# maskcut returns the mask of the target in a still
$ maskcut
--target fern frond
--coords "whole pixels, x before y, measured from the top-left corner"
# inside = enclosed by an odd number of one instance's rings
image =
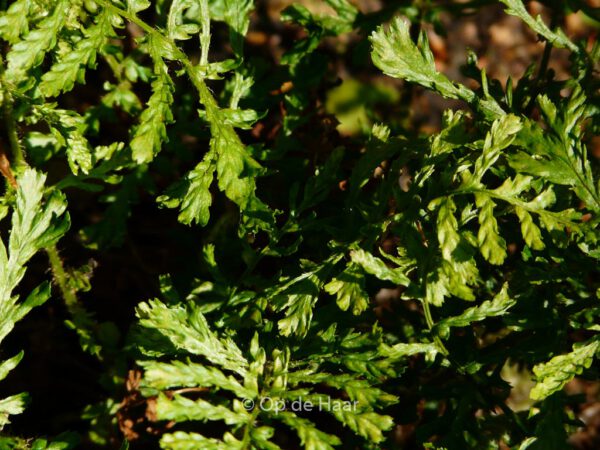
[[[25,33],[29,30],[29,25],[28,18],[31,4],[30,0],[18,0],[10,4],[10,5],[6,11],[0,13],[0,37],[10,43],[13,44],[19,41],[21,35]]]
[[[524,4],[521,0],[499,0],[506,5],[506,13],[518,17],[522,20],[534,31],[545,38],[549,42],[557,47],[566,48],[574,52],[579,52],[579,48],[571,42],[561,29],[559,29],[555,32],[550,29],[539,15],[535,18],[532,17],[527,10]]]
[[[42,76],[42,80],[39,87],[43,94],[48,97],[53,97],[58,95],[62,92],[66,92],[71,90],[77,80],[83,81],[83,74],[86,67],[94,65],[97,53],[101,50],[104,44],[112,37],[116,37],[112,27],[113,15],[107,10],[103,10],[97,17],[96,24],[85,30],[84,35],[76,44],[72,50],[64,55]]]
[[[69,3],[65,0],[58,0],[51,15],[40,22],[38,26],[13,45],[11,50],[6,57],[8,64],[6,73],[6,77],[14,83],[21,79],[28,70],[41,64],[46,53],[56,45],[58,33],[65,24],[69,7]]]
[[[535,387],[531,390],[530,397],[536,400],[541,400],[549,396],[563,388],[568,382],[591,366],[593,360],[600,347],[600,339],[594,338],[586,343],[575,345],[570,353],[563,355],[556,356],[546,363],[536,365],[533,370],[538,381]]]
[[[40,250],[55,243],[69,228],[69,216],[65,214],[66,204],[64,196],[57,190],[43,202],[45,175],[28,168],[18,179],[18,187],[16,201],[12,217],[12,225],[7,249],[0,239],[0,344],[18,321],[22,319],[31,309],[44,303],[50,296],[50,287],[48,283],[44,283],[32,291],[24,301],[19,302],[19,296],[13,292],[24,276],[27,262]],[[26,394],[19,394],[0,400],[0,429],[9,422],[9,416],[21,413],[25,406]],[[19,363],[23,356],[22,352],[16,356],[0,363],[0,381]]]

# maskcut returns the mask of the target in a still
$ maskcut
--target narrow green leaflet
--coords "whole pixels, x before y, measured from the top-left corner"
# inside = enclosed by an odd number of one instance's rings
[[[202,399],[192,400],[180,395],[176,395],[171,399],[167,398],[164,394],[160,394],[157,400],[156,410],[159,420],[172,420],[177,422],[194,421],[222,421],[228,425],[237,425],[246,423],[250,421],[249,413],[242,408],[238,408],[234,411],[225,406],[219,405],[214,405],[207,401]]]
[[[214,9],[211,7],[211,14],[215,20],[222,20],[226,22],[229,27],[229,37],[232,48],[237,57],[241,57],[243,54],[244,37],[247,33],[250,22],[250,15],[255,6],[253,0],[223,0],[223,6],[222,17],[216,17],[213,13]]]
[[[68,52],[51,67],[51,69],[42,76],[42,81],[39,87],[43,94],[48,97],[56,96],[62,92],[70,91],[73,87],[76,81],[84,81],[83,76],[85,67],[94,65],[97,53],[107,41],[111,37],[116,37],[113,31],[111,22],[112,16],[108,10],[104,10],[98,16],[96,24],[85,31],[83,36],[74,47],[72,51]]]
[[[437,354],[439,350],[435,343],[400,343],[392,346],[386,344],[382,344],[379,350],[382,356],[396,360],[400,360],[418,354],[422,353],[426,354],[429,359],[431,359]]]
[[[152,84],[152,94],[145,109],[140,118],[140,123],[135,132],[130,144],[133,158],[138,164],[151,162],[161,149],[163,142],[167,142],[167,136],[166,125],[173,121],[172,109],[174,85],[168,73],[168,69],[157,48],[159,44],[151,35],[149,44],[154,62],[154,72],[155,78]]]
[[[19,297],[13,296],[9,301],[3,302],[0,310],[5,315],[0,320],[0,342],[5,338],[7,334],[11,332],[16,322],[20,320],[34,308],[46,302],[50,297],[50,285],[46,282],[36,287],[23,302],[17,304]]]
[[[595,355],[598,351],[600,347],[600,339],[595,338],[585,343],[580,344],[573,347],[573,351],[567,354],[556,356],[546,363],[541,364],[534,367],[533,371],[538,381],[535,387],[531,390],[530,397],[535,400],[541,400],[562,389],[568,382],[591,366]]]
[[[175,360],[169,363],[164,363],[156,361],[140,361],[140,365],[145,369],[144,385],[154,389],[163,390],[176,387],[212,387],[233,392],[241,398],[252,398],[256,393],[244,387],[232,375],[227,375],[217,368],[190,362],[184,362]]]
[[[70,168],[74,175],[77,175],[80,171],[87,175],[92,168],[94,163],[90,144],[84,134],[86,126],[84,118],[75,111],[64,109],[55,108],[56,104],[45,104],[43,105],[35,106],[33,110],[36,117],[46,122],[60,147],[65,147]]]
[[[63,195],[58,191],[52,194],[43,205],[42,198],[44,188],[45,176],[32,170],[28,170],[18,179],[19,185],[16,205],[12,220],[12,229],[10,234],[8,250],[8,258],[4,245],[0,243],[0,309],[12,303],[11,292],[24,276],[26,262],[39,250],[56,242],[68,228],[69,224],[68,215],[64,215],[66,203]],[[5,335],[0,333],[1,338]]]
[[[438,211],[437,222],[437,235],[441,252],[443,257],[446,261],[453,262],[455,258],[453,254],[458,247],[461,241],[460,235],[458,232],[458,222],[454,214],[456,210],[456,206],[454,200],[450,197],[446,197],[441,200]]]
[[[295,431],[298,435],[305,450],[334,450],[334,446],[340,445],[342,442],[338,437],[321,431],[309,420],[299,417],[294,414],[284,411],[276,416],[278,420],[280,420]]]
[[[15,43],[6,58],[8,63],[8,67],[6,73],[6,77],[14,82],[18,81],[28,70],[42,63],[45,53],[53,48],[56,44],[57,34],[64,25],[69,7],[69,2],[65,0],[59,0],[55,5],[53,13],[41,22],[36,29],[32,30],[21,40]]]
[[[368,308],[369,301],[369,297],[365,290],[364,275],[357,264],[351,262],[347,268],[325,286],[325,290],[330,294],[335,295],[337,303],[341,310],[345,311],[351,309],[353,314],[358,315]]]
[[[480,227],[477,235],[479,247],[482,254],[486,260],[493,264],[499,265],[503,263],[507,255],[506,250],[506,243],[499,233],[498,224],[494,213],[495,203],[489,196],[482,194],[475,194],[476,204],[479,209],[479,218]]]
[[[29,28],[28,19],[28,15],[31,3],[30,0],[18,0],[11,3],[7,10],[1,13],[0,14],[0,36],[5,40],[12,44],[17,43],[21,35],[27,32]]]
[[[183,198],[179,219],[182,223],[187,224],[197,221],[199,225],[203,226],[207,224],[209,219],[209,209],[212,202],[212,195],[209,190],[213,180],[215,168],[212,158],[212,153],[209,153],[201,163],[189,173],[186,178],[189,182],[188,195]]]
[[[410,283],[410,279],[406,276],[406,267],[394,268],[388,267],[384,261],[368,252],[361,249],[358,249],[351,251],[350,255],[353,262],[360,267],[366,272],[382,280],[386,280],[399,285],[406,286]]]
[[[342,255],[335,254],[326,261],[319,265],[305,261],[308,266],[303,273],[278,285],[266,291],[265,295],[270,301],[276,311],[285,313],[285,317],[277,322],[281,335],[288,336],[295,334],[304,337],[308,332],[312,321],[313,311],[318,300],[319,294],[323,288],[333,265],[341,259]]]
[[[436,224],[438,243],[442,256],[440,260],[435,260],[429,272],[425,277],[425,297],[428,302],[439,307],[447,295],[454,295],[465,300],[474,300],[475,296],[471,286],[475,285],[479,278],[479,272],[473,256],[471,243],[459,232],[459,225],[455,215],[456,205],[452,197],[448,196],[432,201],[429,205],[429,209],[438,209]]]
[[[464,327],[474,322],[481,321],[489,317],[495,317],[505,315],[512,306],[516,305],[516,300],[510,297],[508,293],[508,286],[505,284],[500,292],[491,300],[484,301],[481,305],[476,306],[466,309],[461,315],[445,318],[437,322],[434,327],[434,331],[438,333],[443,338],[448,338],[451,327]]]
[[[195,450],[199,449],[208,450],[234,450],[242,448],[239,442],[235,443],[233,436],[229,435],[230,439],[226,442],[212,438],[208,438],[196,433],[189,433],[178,431],[177,432],[164,435],[160,440],[161,448],[168,450]]]
[[[193,354],[203,356],[213,363],[226,369],[234,371],[242,376],[246,374],[248,364],[235,342],[229,338],[220,339],[209,329],[206,319],[198,309],[191,306],[187,308],[180,306],[169,307],[158,300],[154,300],[139,305],[137,309],[137,315],[140,319],[140,323],[143,327],[158,331],[164,336],[177,348]]]
[[[186,40],[191,38],[191,35],[198,33],[199,28],[196,24],[190,23],[184,24],[184,13],[193,6],[195,2],[188,0],[174,0],[170,6],[167,21],[167,35],[170,40]],[[205,11],[207,5],[206,1],[200,1],[198,4],[201,16],[203,16],[209,11]]]
[[[528,12],[524,4],[521,0],[499,0],[507,6],[506,13],[519,17],[522,20],[534,31],[544,37],[547,41],[560,48],[567,48],[575,53],[579,52],[579,48],[571,42],[561,29],[559,29],[555,32],[550,29],[539,15],[534,19]]]
[[[25,409],[28,399],[27,395],[23,393],[11,396],[0,400],[0,432],[4,426],[10,423],[9,416],[21,414]]]
[[[508,114],[501,117],[493,122],[490,130],[486,135],[481,156],[476,160],[473,175],[474,179],[480,182],[485,173],[491,168],[501,155],[501,152],[511,145],[514,141],[518,132],[522,129],[522,124],[520,118],[512,114]]]
[[[13,357],[5,361],[0,363],[0,381],[4,379],[8,374],[11,371],[17,366],[22,359],[25,354],[21,351],[20,353]]]
[[[69,217],[65,214],[66,204],[64,197],[59,191],[55,191],[47,200],[43,202],[45,175],[28,168],[18,179],[18,186],[16,202],[12,217],[12,225],[8,245],[8,252],[2,240],[0,240],[0,343],[14,327],[15,323],[23,318],[32,308],[45,302],[50,296],[50,288],[48,283],[44,283],[32,291],[25,301],[19,302],[19,296],[13,292],[24,276],[27,262],[40,250],[55,243],[69,228]],[[9,415],[19,414],[24,410],[26,394],[19,394],[0,401],[0,429],[9,422]],[[4,379],[23,357],[21,353],[16,356],[0,363],[0,380]]]
[[[281,335],[288,336],[294,333],[304,337],[307,333],[311,323],[313,315],[313,310],[317,302],[320,289],[323,283],[317,274],[309,272],[298,277],[297,281],[292,284],[279,295],[281,299],[276,309],[285,311],[285,318],[279,320],[278,325]],[[276,303],[279,298],[275,298]]]
[[[535,224],[531,215],[525,208],[516,205],[515,210],[521,224],[521,231],[524,239],[528,246],[535,250],[542,250],[546,247],[542,239],[541,231],[537,225]]]
[[[366,412],[361,412],[353,411],[351,414],[343,404],[338,404],[338,406],[332,406],[334,414],[338,420],[347,426],[357,434],[363,437],[370,442],[379,443],[386,439],[383,432],[389,430],[393,425],[393,421],[392,417],[375,413],[370,411]]]
[[[387,32],[381,27],[371,35],[370,39],[373,47],[372,56],[374,64],[388,76],[407,80],[436,91],[448,98],[461,99],[472,103],[475,99],[475,93],[461,84],[454,83],[436,69],[433,55],[430,49],[426,35],[422,33],[419,39],[419,46],[415,45],[410,37],[409,22],[397,16],[392,22]]]
[[[526,450],[531,447],[531,445],[535,443],[537,440],[537,438],[535,437],[531,437],[522,441],[518,448],[518,450]]]
[[[163,206],[170,208],[180,207],[179,222],[189,225],[195,222],[202,226],[206,225],[210,218],[210,207],[212,203],[212,195],[210,191],[210,187],[213,181],[216,168],[213,159],[214,153],[210,150],[201,162],[184,177],[184,179],[170,187],[164,195],[158,197],[157,201]]]
[[[127,0],[126,2],[128,11],[130,11],[136,13],[144,10],[150,7],[152,5],[151,4],[150,0]]]

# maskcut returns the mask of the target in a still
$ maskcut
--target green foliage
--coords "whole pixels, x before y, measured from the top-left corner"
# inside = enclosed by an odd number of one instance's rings
[[[65,24],[68,2],[66,1],[61,1],[56,4],[54,9],[50,15],[39,23],[36,28],[31,30],[23,39],[15,42],[11,50],[6,57],[8,64],[6,78],[14,82],[22,81],[24,74],[33,67],[40,65],[43,61],[44,55],[56,45],[57,35]]]
[[[135,340],[146,357],[187,355],[185,359],[160,362],[151,359],[138,362],[146,370],[141,390],[147,395],[157,395],[156,414],[160,420],[189,421],[222,421],[232,429],[221,440],[213,439],[195,433],[189,434],[178,432],[165,435],[160,442],[166,448],[188,448],[201,442],[208,442],[216,448],[245,448],[249,445],[263,448],[279,448],[271,439],[274,433],[273,424],[284,424],[294,431],[306,448],[331,448],[342,443],[337,437],[318,429],[317,424],[296,414],[311,409],[329,414],[353,432],[372,442],[383,441],[383,431],[390,429],[393,423],[391,417],[378,413],[376,408],[396,403],[398,399],[377,387],[381,380],[362,372],[362,364],[374,365],[391,375],[406,356],[423,351],[388,351],[379,356],[377,350],[382,338],[380,330],[358,336],[350,330],[340,336],[333,326],[314,337],[320,342],[320,350],[307,353],[302,342],[291,340],[281,348],[269,343],[261,345],[259,335],[255,333],[248,346],[240,348],[232,337],[220,337],[208,327],[207,320],[195,305],[169,307],[160,301],[140,304],[137,311],[141,327]],[[191,387],[213,392],[210,398],[193,400],[182,395],[166,396],[161,391],[184,391]],[[340,393],[333,397],[322,392],[322,388],[335,390]],[[361,339],[361,351],[351,344],[357,338]],[[234,438],[238,433],[242,440]]]
[[[556,356],[546,363],[534,366],[533,370],[535,375],[539,382],[531,392],[531,398],[538,400],[543,399],[563,388],[566,383],[571,380],[577,375],[581,374],[584,369],[588,369],[591,365],[595,354],[598,352],[599,344],[598,338],[590,342],[576,347],[572,352],[565,355]]]
[[[39,88],[46,97],[53,97],[63,92],[72,90],[75,81],[83,78],[80,76],[81,70],[81,66],[85,67],[94,64],[96,57],[96,53],[104,45],[108,38],[115,37],[111,24],[111,16],[109,12],[105,10],[98,16],[96,24],[88,29],[83,36],[76,44],[72,51],[65,54],[62,59],[52,66],[50,70],[43,75]]]
[[[24,276],[27,262],[40,250],[54,244],[65,232],[69,226],[69,216],[65,214],[66,204],[64,196],[56,190],[43,202],[45,175],[29,169],[19,177],[8,247],[0,239],[0,343],[4,340],[18,322],[35,307],[47,301],[50,296],[50,287],[48,283],[43,283],[32,291],[24,301],[19,302],[19,296],[13,292]],[[0,400],[0,429],[9,423],[9,416],[22,413],[28,396],[23,392]],[[23,351],[19,354],[0,363],[0,380],[4,379],[18,364],[23,357]]]
[[[563,48],[567,48],[574,52],[578,52],[578,47],[569,40],[562,30],[555,32],[548,27],[540,16],[534,18],[528,13],[524,3],[520,0],[501,0],[507,7],[506,11],[507,13],[518,17],[526,23],[531,29],[539,34],[555,46]]]
[[[453,82],[436,69],[433,54],[429,47],[427,36],[424,32],[420,34],[418,46],[412,42],[409,29],[410,23],[398,17],[394,19],[388,31],[379,30],[372,35],[373,54],[372,55],[374,64],[388,76],[407,80],[437,91],[445,97],[455,99],[462,99],[466,101],[473,101],[474,93],[464,86]]]
[[[151,54],[155,60],[154,67],[155,79],[152,84],[152,94],[148,102],[147,107],[141,115],[140,120],[141,121],[130,144],[133,158],[138,163],[142,163],[151,161],[161,148],[162,142],[167,140],[166,125],[173,120],[170,108],[173,101],[172,89],[173,90],[172,82],[167,72],[167,67],[161,58],[160,54]]]
[[[0,18],[0,32],[3,39],[11,43],[17,42],[21,34],[28,31],[28,15],[31,3],[26,0],[20,0],[12,3]]]
[[[453,316],[447,317],[437,322],[434,327],[435,332],[444,338],[448,338],[450,334],[450,327],[464,327],[469,325],[474,322],[483,320],[489,317],[501,316],[507,313],[509,309],[515,305],[516,301],[510,298],[507,292],[506,284],[501,291],[491,300],[484,301],[481,305],[474,307],[468,308],[458,316]]]
[[[271,17],[270,3],[247,0],[16,1],[0,12],[0,97],[4,122],[0,145],[0,171],[7,182],[0,201],[0,218],[4,218],[0,246],[0,343],[31,310],[51,299],[44,258],[33,258],[44,249],[57,292],[43,318],[63,321],[99,373],[91,404],[80,414],[89,423],[81,444],[100,448],[241,449],[409,448],[400,440],[406,430],[417,449],[563,449],[576,424],[579,398],[566,395],[562,388],[575,378],[597,378],[600,340],[598,335],[600,187],[596,137],[600,128],[597,68],[600,46],[569,38],[559,25],[565,12],[558,2],[548,2],[554,22],[550,27],[519,0],[501,0],[507,9],[545,42],[545,54],[517,81],[494,81],[470,54],[463,72],[474,82],[458,82],[442,71],[428,40],[429,24],[440,33],[444,22],[490,2],[391,2],[379,11],[367,12],[362,1],[296,2],[281,12],[281,24]],[[0,448],[70,449],[78,440],[66,433],[48,441],[33,424],[24,439],[23,426],[10,418],[25,411],[28,395],[7,393],[0,402]],[[454,101],[437,126],[420,127],[410,110],[426,91]],[[0,382],[9,383],[28,354],[7,340],[0,354]],[[570,56],[570,64],[558,78],[548,66],[554,46]],[[352,100],[330,109],[327,100],[341,76]],[[351,135],[344,135],[335,117],[361,111]],[[526,381],[511,387],[501,374],[514,365]],[[529,380],[533,386],[523,408],[514,407],[514,398]],[[81,431],[78,411],[63,412],[56,417]],[[568,6],[594,17],[594,9],[574,0]],[[77,229],[70,233],[67,200]],[[381,100],[372,91],[396,93]]]

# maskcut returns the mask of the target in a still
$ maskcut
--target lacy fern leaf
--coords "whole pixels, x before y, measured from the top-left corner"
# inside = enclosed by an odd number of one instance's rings
[[[0,239],[0,344],[18,321],[22,319],[31,309],[44,303],[50,296],[49,284],[45,283],[34,289],[24,301],[19,302],[19,296],[13,292],[24,276],[27,263],[35,253],[48,246],[52,245],[65,233],[69,226],[69,216],[65,215],[66,203],[61,193],[56,190],[44,203],[43,199],[45,176],[29,168],[18,180],[18,188],[15,206],[12,217],[12,225],[7,247]],[[25,408],[26,394],[19,394],[0,400],[0,429],[9,422],[9,416],[21,413]],[[16,356],[0,363],[0,381],[19,363],[23,356],[22,352]]]

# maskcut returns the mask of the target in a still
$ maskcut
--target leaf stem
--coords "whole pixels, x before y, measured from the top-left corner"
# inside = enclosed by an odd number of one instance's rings
[[[424,314],[427,326],[430,331],[432,331],[435,324],[433,320],[429,304],[429,302],[425,295],[422,302]],[[439,336],[435,335],[433,338],[440,351],[443,355],[447,357],[449,356],[449,352],[442,341]]]
[[[84,350],[102,360],[100,353],[101,347],[96,341],[94,334],[93,327],[95,323],[92,319],[90,315],[80,303],[75,289],[71,288],[68,284],[69,276],[66,271],[56,245],[53,245],[45,249],[47,253],[53,275],[72,321],[72,325],[80,339],[80,344]]]
[[[145,31],[150,34],[154,33],[158,33],[155,29],[140,19],[134,14],[120,8],[105,0],[95,0],[95,2],[101,6],[110,10],[114,13],[119,15],[123,17],[129,21],[136,24]]]
[[[69,311],[73,306],[78,304],[77,296],[74,290],[68,287],[68,276],[64,268],[63,262],[60,256],[56,244],[47,248],[46,249],[51,267],[51,269],[62,296]]]
[[[493,190],[481,188],[460,188],[446,195],[450,196],[481,193],[489,196],[495,199],[503,201],[511,205],[520,207],[531,213],[541,215],[546,215],[552,217],[556,222],[564,224],[566,226],[573,226],[574,224],[572,221],[564,217],[564,214],[546,210],[533,208],[530,204],[517,198],[499,194]]]
[[[258,417],[259,413],[260,413],[260,409],[259,405],[255,405],[251,415],[250,420],[246,424],[244,428],[244,432],[241,445],[242,450],[246,450],[249,446],[251,437],[250,434],[251,428],[254,428],[254,423]]]
[[[527,104],[524,109],[525,115],[529,116],[531,114],[535,101],[542,90],[542,82],[547,73],[551,54],[553,49],[553,45],[551,41],[546,41],[539,69],[536,77],[533,81],[533,92]],[[556,26],[557,20],[556,10],[552,15],[550,27],[552,29]]]
[[[4,121],[13,158],[13,164],[16,166],[27,165],[22,148],[21,147],[18,135],[16,122],[14,118],[13,103],[14,101],[11,92],[7,87],[7,83],[4,79],[4,62],[1,54],[0,56],[0,88],[2,100],[2,110]]]

